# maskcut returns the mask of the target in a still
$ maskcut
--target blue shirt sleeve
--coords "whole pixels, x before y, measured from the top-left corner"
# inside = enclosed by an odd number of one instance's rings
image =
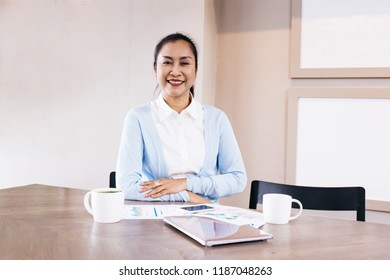
[[[243,191],[247,182],[247,177],[240,150],[231,125],[227,117],[222,111],[218,110],[219,113],[214,117],[210,114],[206,116],[207,124],[205,121],[205,135],[209,136],[205,138],[206,148],[206,153],[209,157],[200,173],[187,179],[188,190],[206,197],[210,199],[216,199],[229,196],[236,193]]]

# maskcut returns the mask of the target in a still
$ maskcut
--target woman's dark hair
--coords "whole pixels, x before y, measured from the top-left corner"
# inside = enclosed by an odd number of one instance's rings
[[[197,71],[198,67],[198,53],[196,45],[193,40],[189,37],[181,33],[174,33],[169,35],[168,35],[161,39],[157,45],[156,45],[154,53],[154,61],[153,66],[155,71],[156,70],[157,62],[157,57],[161,50],[164,45],[171,42],[175,42],[181,40],[187,42],[191,49],[193,53],[195,60],[195,71]],[[194,87],[193,85],[190,89],[190,90],[193,96],[194,94]]]

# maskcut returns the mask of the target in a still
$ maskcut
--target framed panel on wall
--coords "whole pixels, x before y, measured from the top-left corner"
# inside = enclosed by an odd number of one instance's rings
[[[288,91],[288,110],[286,164],[286,182],[291,184],[321,186],[362,186],[366,189],[367,209],[390,212],[390,174],[388,170],[390,165],[390,132],[389,128],[390,110],[390,90],[386,88],[293,88]]]
[[[331,0],[292,0],[291,49],[290,74],[292,78],[379,78],[390,77],[390,0],[361,0],[357,1],[349,0],[345,1]]]

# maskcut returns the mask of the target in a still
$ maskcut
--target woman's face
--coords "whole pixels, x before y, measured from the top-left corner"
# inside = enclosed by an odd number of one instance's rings
[[[192,87],[195,81],[196,75],[195,60],[194,55],[188,43],[182,40],[180,40],[173,42],[169,42],[164,45],[158,55],[155,73],[158,83],[163,92],[163,96],[167,98],[188,96],[190,88]]]

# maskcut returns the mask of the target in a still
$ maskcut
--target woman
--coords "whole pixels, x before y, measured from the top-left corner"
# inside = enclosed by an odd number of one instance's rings
[[[194,97],[193,93],[198,65],[198,53],[195,45],[189,37],[179,33],[174,33],[163,38],[156,46],[154,56],[154,71],[161,92],[158,98],[148,104],[133,109],[126,115],[116,170],[116,185],[124,191],[126,199],[157,201],[189,201],[195,203],[205,203],[216,202],[219,198],[228,196],[242,191],[245,187],[247,179],[245,169],[239,148],[229,121],[222,111],[214,107],[200,104]]]

